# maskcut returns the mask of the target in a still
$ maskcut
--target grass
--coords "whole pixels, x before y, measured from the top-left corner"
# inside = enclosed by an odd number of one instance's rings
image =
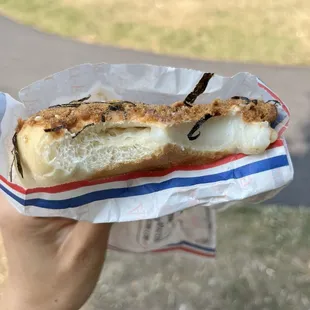
[[[76,38],[88,42],[96,42],[167,54],[171,54],[208,59],[285,64],[310,64],[310,0],[219,0],[215,1],[203,0],[88,0],[0,0],[0,11],[17,20],[49,32]]]
[[[157,310],[161,309],[186,310],[216,310],[220,309],[241,310],[310,310],[310,297],[309,293],[310,281],[310,225],[310,210],[255,206],[244,208],[232,208],[219,214],[217,223],[218,227],[218,256],[216,261],[210,262],[192,260],[177,253],[173,255],[168,254],[140,256],[109,253],[107,264],[95,293],[87,309],[102,309],[102,305],[106,304],[106,309],[142,309]]]
[[[218,215],[218,256],[216,261],[193,260],[180,254],[138,255],[110,252],[108,256],[104,271],[93,296],[84,310],[96,309],[101,310],[103,306],[108,310],[112,309],[187,310],[216,310],[220,309],[241,310],[310,310],[310,297],[309,293],[310,281],[310,209],[256,206],[252,207],[232,208]],[[4,279],[6,272],[6,263],[4,255],[0,259],[0,283]]]

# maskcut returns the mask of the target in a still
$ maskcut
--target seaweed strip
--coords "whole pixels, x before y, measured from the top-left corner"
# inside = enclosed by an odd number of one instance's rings
[[[265,103],[274,102],[275,104],[276,105],[281,105],[281,103],[277,100],[271,99],[273,100],[269,100]]]
[[[65,126],[63,125],[61,125],[56,127],[44,129],[45,132],[56,132],[60,130],[65,128]]]
[[[22,177],[23,179],[23,170],[20,159],[18,147],[17,138],[17,134],[16,131],[12,139],[13,147],[13,154],[16,161],[18,171]],[[14,164],[14,161],[13,162]]]
[[[238,100],[240,99],[246,101],[246,104],[248,104],[252,101],[248,98],[243,96],[233,96],[235,97],[231,97],[231,99]]]
[[[65,107],[79,107],[84,101],[89,99],[92,96],[90,95],[86,96],[88,97],[84,97],[80,99],[71,101],[68,103],[62,104],[51,106],[50,105],[49,110],[50,108]]]
[[[192,107],[192,105],[199,95],[200,95],[205,91],[210,80],[214,75],[214,73],[204,73],[202,77],[195,87],[193,91],[187,96],[183,102],[186,106],[191,107]]]
[[[9,173],[10,181],[11,183],[13,180],[13,168],[15,161],[14,150],[14,148],[11,152],[13,156],[13,159],[11,164]]]
[[[135,107],[137,105],[133,102],[129,101],[118,101],[114,102],[106,102],[110,104],[108,108],[111,111],[122,111],[124,114],[124,118],[126,121],[127,117],[127,113],[122,104],[130,104]]]
[[[121,105],[115,104],[117,105],[109,105],[108,109],[111,111],[124,111],[124,109]]]
[[[64,107],[78,107],[83,103],[77,102],[75,102],[63,104],[60,105],[50,106],[49,109],[53,108]]]
[[[68,103],[51,106],[50,105],[49,109],[53,108],[62,107],[78,107],[82,105],[83,104],[89,104],[93,102],[84,102],[84,101],[89,99],[91,96],[90,94],[89,96],[82,98],[81,99],[72,101]],[[114,104],[131,104],[131,105],[135,106],[137,105],[133,102],[129,101],[114,101],[116,102],[110,101],[102,101],[99,103],[113,105]],[[94,101],[94,103],[98,103],[99,102]]]
[[[79,131],[76,133],[75,134],[72,138],[75,138],[83,131],[88,127],[94,126],[96,124],[92,123],[90,124],[89,124],[85,126]]]
[[[212,115],[210,114],[206,114],[199,120],[197,122],[193,127],[190,132],[189,132],[187,136],[190,141],[195,140],[199,137],[201,133],[200,132],[194,136],[193,135],[206,121],[212,117]]]
[[[129,101],[118,101],[114,103],[117,104],[130,104],[134,106],[135,106],[137,105],[133,102]]]
[[[250,99],[246,97],[242,96],[235,96],[230,98],[236,100],[240,99],[246,101],[246,104],[252,103],[251,102],[255,104],[255,105],[258,104],[258,100],[256,99]]]
[[[81,102],[88,100],[91,96],[90,93],[89,95],[78,100],[74,100],[69,103],[71,103],[76,101]]]
[[[101,122],[105,122],[106,120],[104,112],[101,117]]]

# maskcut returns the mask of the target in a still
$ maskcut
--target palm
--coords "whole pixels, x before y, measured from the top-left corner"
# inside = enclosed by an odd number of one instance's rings
[[[66,302],[68,309],[79,309],[85,302],[93,290],[99,276],[104,260],[107,244],[110,224],[95,224],[60,218],[38,218],[26,217],[18,213],[3,199],[0,206],[0,223],[8,259],[9,275],[8,285],[17,283],[20,290],[26,293],[36,300],[36,304],[43,304],[48,300],[56,305]]]

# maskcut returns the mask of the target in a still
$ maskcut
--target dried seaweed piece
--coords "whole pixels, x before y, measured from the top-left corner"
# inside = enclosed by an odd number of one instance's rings
[[[122,104],[130,104],[135,107],[137,105],[133,102],[129,101],[117,101],[113,102],[109,102],[110,105],[109,108],[110,111],[122,111],[124,115],[124,119],[127,120],[127,113]]]
[[[211,114],[207,114],[197,121],[197,122],[193,127],[190,132],[189,132],[187,136],[190,141],[195,140],[199,137],[201,133],[200,132],[194,136],[193,135],[206,121],[212,117],[212,115]]]
[[[124,107],[121,105],[116,104],[114,105],[109,105],[108,109],[111,111],[124,111]]]
[[[106,120],[104,112],[101,117],[101,122],[105,122]]]
[[[124,101],[126,100],[122,101],[118,101],[114,103],[119,104],[130,104],[134,106],[136,106],[136,103],[129,101]]]
[[[214,73],[204,73],[202,77],[195,87],[193,91],[187,96],[183,102],[186,106],[191,107],[192,107],[192,105],[198,96],[202,94],[205,90],[210,80],[214,75]]]
[[[277,100],[271,99],[273,100],[269,100],[265,103],[274,102],[275,104],[276,105],[281,105],[281,103]]]
[[[121,100],[112,100],[108,101],[98,101],[88,102],[84,102],[84,104],[95,103],[99,103],[111,105],[115,105],[130,104],[133,106],[137,106],[135,105],[137,104],[131,101]]]
[[[78,107],[83,103],[77,102],[70,102],[72,103],[68,103],[59,105],[50,106],[49,109],[61,107]]]
[[[94,126],[96,124],[92,123],[90,124],[89,124],[83,127],[81,130],[74,134],[75,135],[71,137],[74,138],[75,138],[83,131],[88,127]]]
[[[258,104],[258,100],[256,99],[250,99],[246,97],[242,96],[235,96],[230,98],[236,100],[241,100],[246,101],[246,105],[247,104],[251,103]]]
[[[231,99],[238,100],[242,100],[246,101],[246,104],[248,104],[252,101],[248,98],[243,96],[233,96],[235,97],[231,97]]]
[[[87,100],[91,97],[90,93],[89,95],[80,99],[76,100],[74,100],[68,103],[76,102],[77,101],[78,102],[82,102]]]
[[[71,101],[68,103],[62,104],[51,106],[50,105],[49,109],[53,108],[62,107],[79,107],[84,101],[88,100],[91,96],[91,95],[86,96],[88,97],[84,97],[80,99]]]
[[[13,151],[14,158],[16,161],[18,171],[22,177],[23,179],[23,169],[22,167],[20,158],[19,153],[17,139],[17,133],[15,133],[12,139],[13,147]],[[14,164],[14,159],[13,162]]]
[[[81,99],[72,101],[68,103],[51,106],[50,105],[49,109],[53,108],[64,107],[74,107],[76,108],[82,105],[83,104],[89,104],[93,102],[89,101],[91,102],[83,102],[87,100],[92,96],[90,94],[89,96],[82,98]],[[112,105],[123,104],[130,104],[134,106],[136,106],[137,105],[133,102],[123,100],[125,101],[105,101],[97,102],[99,101],[94,101],[94,103],[99,103]]]
[[[65,129],[65,126],[63,125],[59,125],[61,126],[58,126],[51,128],[44,129],[45,132],[56,132],[62,130],[60,129]]]
[[[13,154],[13,159],[11,164],[10,166],[10,170],[9,172],[10,182],[14,181],[13,180],[13,167],[15,162],[14,149],[11,151],[12,156]]]

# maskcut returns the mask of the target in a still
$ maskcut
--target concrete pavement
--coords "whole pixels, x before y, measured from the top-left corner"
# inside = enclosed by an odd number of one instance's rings
[[[158,65],[166,65],[178,67],[184,67],[214,72],[223,75],[232,75],[241,71],[248,71],[258,76],[276,92],[288,105],[292,114],[290,127],[286,134],[295,168],[295,181],[278,195],[273,201],[281,204],[310,206],[310,195],[307,195],[310,166],[310,108],[310,68],[270,66],[251,64],[216,62],[198,60],[185,58],[165,56],[106,46],[84,44],[73,40],[61,38],[57,36],[43,33],[31,28],[14,22],[0,15],[0,90],[11,94],[16,97],[19,89],[38,79],[71,66],[87,62],[134,63],[148,63]]]

